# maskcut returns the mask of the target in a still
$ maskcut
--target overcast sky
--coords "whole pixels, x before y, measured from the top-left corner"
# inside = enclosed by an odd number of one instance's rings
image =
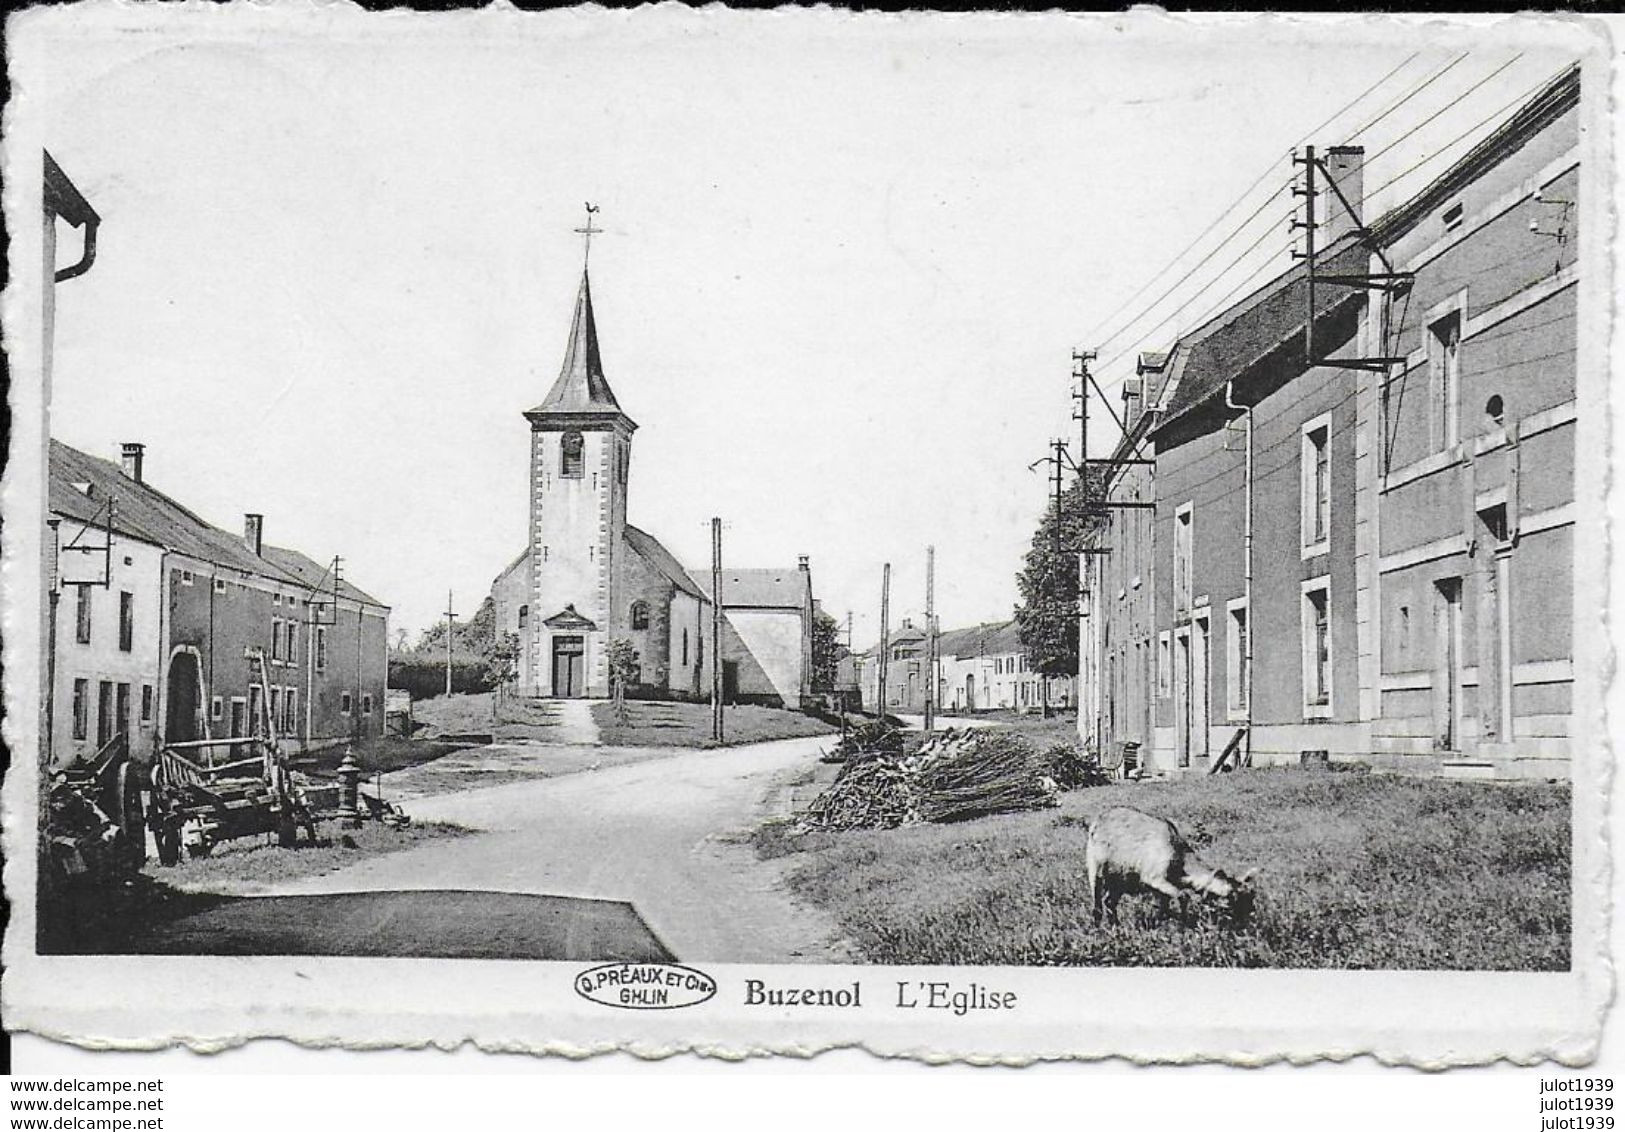
[[[1244,29],[1155,18],[897,18],[650,11],[467,16],[453,22],[329,12],[272,37],[251,11],[181,21],[146,12],[157,35],[81,28],[55,38],[24,78],[50,150],[104,218],[95,269],[59,289],[53,434],[112,459],[121,440],[147,443],[147,479],[224,528],[264,511],[268,541],[347,560],[349,578],[395,607],[394,624],[414,634],[439,616],[449,587],[467,614],[525,542],[529,408],[557,377],[581,264],[582,201],[600,205],[591,273],[605,372],[636,423],[629,515],[691,566],[709,562],[708,518],[723,516],[727,564],[785,567],[810,554],[816,594],[837,617],[852,609],[860,646],[877,634],[881,563],[893,562],[894,620],[923,606],[925,546],[936,544],[938,609],[945,627],[1011,616],[1020,559],[1046,498],[1042,473],[1028,471],[1052,436],[1069,435],[1070,350],[1100,343],[1103,381],[1121,379],[1138,349],[1162,348],[1226,295],[1287,265],[1289,148],[1390,72],[1399,71],[1310,141],[1333,145],[1436,76],[1364,133],[1372,188],[1437,152],[1435,160],[1377,194],[1372,212],[1412,194],[1567,59],[1561,51],[1459,32],[1437,41],[1383,24],[1346,25],[1305,45],[1304,26],[1275,21]]]

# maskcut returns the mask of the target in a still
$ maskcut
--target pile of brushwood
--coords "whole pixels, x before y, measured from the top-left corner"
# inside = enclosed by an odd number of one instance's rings
[[[952,822],[995,814],[1056,806],[1059,789],[1045,761],[1029,741],[1019,735],[995,729],[949,730],[930,738],[915,754],[904,756],[878,754],[847,761],[836,779],[802,815],[802,825],[811,829],[893,828],[919,822]]]
[[[1097,754],[1074,744],[1063,742],[1056,742],[1042,756],[1051,776],[1062,790],[1108,785],[1112,780],[1111,776],[1102,766]]]
[[[877,756],[900,756],[903,752],[903,731],[895,724],[884,718],[860,723],[850,728],[835,746],[821,756],[821,761],[828,763],[842,763]]]

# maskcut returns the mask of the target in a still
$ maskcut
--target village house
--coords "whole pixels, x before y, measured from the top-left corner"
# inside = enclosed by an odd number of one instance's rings
[[[286,746],[297,750],[383,734],[388,607],[298,552],[265,543],[263,515],[247,514],[241,537],[219,530],[146,482],[144,446],[125,443],[119,465],[52,440],[49,461],[50,516],[59,563],[54,682],[51,696],[53,766],[92,753],[120,734],[126,737],[133,755],[146,760],[166,743],[271,732]]]
[[[967,713],[989,710],[1042,710],[1047,682],[1049,708],[1067,708],[1073,701],[1073,679],[1065,677],[1044,678],[1032,668],[1020,640],[1016,621],[1010,620],[939,632],[937,646],[937,703],[939,713]],[[922,714],[930,677],[927,671],[928,634],[905,617],[900,628],[888,637],[887,711]],[[878,706],[879,644],[858,657],[858,670],[865,711],[876,711]]]
[[[1079,671],[1080,734],[1101,751],[1132,743],[1143,764],[1151,754],[1157,692],[1157,636],[1155,608],[1154,514],[1143,505],[1155,501],[1154,444],[1148,435],[1171,388],[1167,378],[1174,364],[1172,352],[1141,353],[1136,366],[1136,376],[1125,381],[1121,390],[1123,435],[1104,469],[1102,499],[1128,506],[1104,510],[1084,538],[1084,546],[1107,553],[1090,553],[1080,561],[1081,590]]]
[[[1081,633],[1089,709],[1079,728],[1098,742],[1144,741],[1139,686],[1152,683],[1150,768],[1165,771],[1203,768],[1228,751],[1260,763],[1296,761],[1307,751],[1399,768],[1477,775],[1541,775],[1564,772],[1571,701],[1574,458],[1579,75],[1575,69],[1553,83],[1407,203],[1368,223],[1362,217],[1363,152],[1336,146],[1323,156],[1331,213],[1321,224],[1311,333],[1305,334],[1310,284],[1299,265],[1180,339],[1156,375],[1156,415],[1142,435],[1155,461],[1154,476],[1115,475],[1112,498],[1154,487],[1156,511],[1148,552],[1119,513],[1098,533]],[[1136,577],[1153,592],[1156,632],[1154,681],[1134,651],[1144,637],[1127,601]]]
[[[491,592],[499,629],[519,636],[518,695],[569,698],[609,696],[608,644],[617,638],[629,641],[637,657],[633,695],[695,699],[709,696],[713,677],[711,571],[686,569],[655,537],[627,522],[632,437],[637,426],[621,408],[604,375],[588,276],[584,269],[560,375],[542,402],[524,414],[531,427],[529,544],[493,582]],[[794,568],[725,569],[721,583],[723,696],[730,702],[755,702],[799,708],[811,697],[813,596],[809,563],[803,556]]]

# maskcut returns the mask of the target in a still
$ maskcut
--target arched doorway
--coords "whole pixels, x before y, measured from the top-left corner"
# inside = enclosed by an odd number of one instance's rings
[[[198,659],[192,652],[178,651],[171,658],[168,671],[164,737],[166,742],[185,742],[200,739],[199,722],[201,715],[201,684]]]

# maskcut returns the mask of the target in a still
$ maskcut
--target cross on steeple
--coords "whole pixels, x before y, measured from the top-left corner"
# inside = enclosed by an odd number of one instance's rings
[[[587,213],[586,226],[574,229],[575,233],[584,235],[584,266],[590,259],[590,246],[592,236],[603,231],[593,225],[592,216],[599,211],[598,207],[587,201],[585,205]]]

